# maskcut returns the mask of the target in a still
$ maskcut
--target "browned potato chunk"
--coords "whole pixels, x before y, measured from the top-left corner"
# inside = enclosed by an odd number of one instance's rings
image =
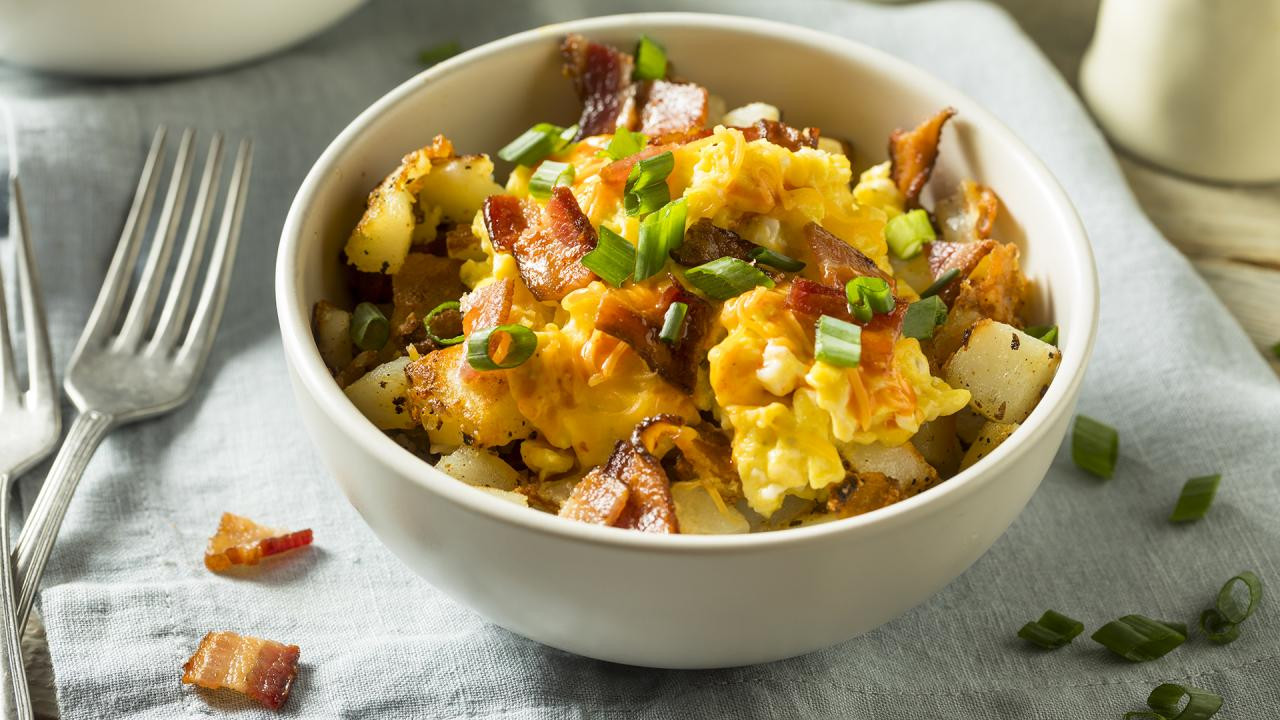
[[[375,367],[345,388],[344,393],[368,419],[381,429],[408,429],[416,426],[406,400],[408,385],[404,369],[409,361],[407,357],[401,357]]]
[[[313,312],[313,333],[322,359],[331,372],[336,373],[346,367],[353,359],[353,346],[349,336],[351,314],[323,300],[315,304]]]
[[[409,384],[408,399],[414,416],[427,432],[433,447],[455,448],[464,444],[464,436],[479,447],[497,447],[529,436],[533,429],[519,411],[510,392],[505,375],[502,371],[485,372],[473,370],[465,363],[464,345],[456,345],[427,354],[405,366]]]
[[[1060,361],[1060,353],[1057,348],[1005,324],[985,319],[974,324],[964,343],[952,356],[944,368],[944,378],[950,386],[968,389],[972,396],[971,407],[989,420],[1008,423],[1020,423],[1031,413],[1053,378]]]
[[[987,455],[997,447],[1020,426],[1016,423],[1005,423],[987,422],[982,428],[962,460],[960,466],[960,470],[967,469]]]
[[[856,443],[848,443],[839,449],[843,457],[853,471],[860,474],[869,473],[879,473],[894,481],[903,498],[917,494],[937,484],[940,480],[938,473],[911,443],[890,447],[875,443],[864,445]]]
[[[911,442],[925,460],[943,476],[954,475],[964,452],[958,439],[955,415],[943,416],[924,424],[912,438]]]

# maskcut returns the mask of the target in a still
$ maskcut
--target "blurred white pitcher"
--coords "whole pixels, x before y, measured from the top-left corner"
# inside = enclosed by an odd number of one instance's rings
[[[1080,81],[1084,97],[1110,137],[1131,152],[1174,171],[1219,181],[1248,182],[1280,181],[1280,0],[1102,0],[1096,33],[1082,64]]]

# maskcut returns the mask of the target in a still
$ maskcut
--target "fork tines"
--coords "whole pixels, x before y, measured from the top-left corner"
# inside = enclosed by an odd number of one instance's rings
[[[159,214],[151,227],[152,209],[165,162],[166,129],[161,127],[155,132],[124,228],[77,353],[89,346],[109,345],[116,351],[202,357],[211,341],[230,281],[230,274],[243,213],[252,149],[250,140],[240,141],[218,226],[194,312],[187,319],[216,204],[222,169],[222,134],[212,135],[175,266],[169,266],[186,207],[193,163],[195,131],[189,128],[182,132]],[[135,281],[133,274],[144,239],[150,229],[149,251]],[[169,289],[158,319],[152,322],[167,278]]]
[[[27,223],[20,184],[17,175],[10,173],[8,179],[8,235],[14,247],[14,270],[17,282],[16,298],[20,307],[27,354],[27,388],[24,393],[19,384],[9,326],[3,278],[0,273],[0,408],[22,404],[28,407],[56,403],[57,389],[52,375],[50,352],[38,285],[33,272],[34,261],[27,233]]]

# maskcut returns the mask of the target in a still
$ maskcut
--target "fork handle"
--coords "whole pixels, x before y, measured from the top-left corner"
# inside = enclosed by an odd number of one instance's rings
[[[46,477],[19,538],[15,553],[15,578],[20,578],[20,590],[16,611],[17,627],[24,627],[44,570],[73,495],[88,463],[101,441],[115,424],[115,416],[89,409],[76,417]]]
[[[12,492],[7,474],[0,472],[0,608],[3,608],[4,617],[0,618],[0,633],[3,637],[7,674],[17,720],[30,720],[34,717],[32,703],[21,649],[22,625],[16,624],[13,611],[16,604],[14,575],[9,550],[9,503]]]

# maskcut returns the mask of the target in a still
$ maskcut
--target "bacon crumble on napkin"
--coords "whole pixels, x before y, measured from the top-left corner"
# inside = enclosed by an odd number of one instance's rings
[[[214,690],[226,688],[247,696],[272,709],[279,709],[288,698],[292,684],[297,674],[300,651],[299,646],[225,632],[208,632],[201,641],[196,651],[183,666],[182,682]]]
[[[204,559],[207,568],[215,572],[225,571],[233,565],[255,565],[263,558],[281,553],[311,544],[313,537],[312,530],[308,529],[292,532],[261,526],[249,519],[229,513],[223,513],[217,531],[209,540]]]

